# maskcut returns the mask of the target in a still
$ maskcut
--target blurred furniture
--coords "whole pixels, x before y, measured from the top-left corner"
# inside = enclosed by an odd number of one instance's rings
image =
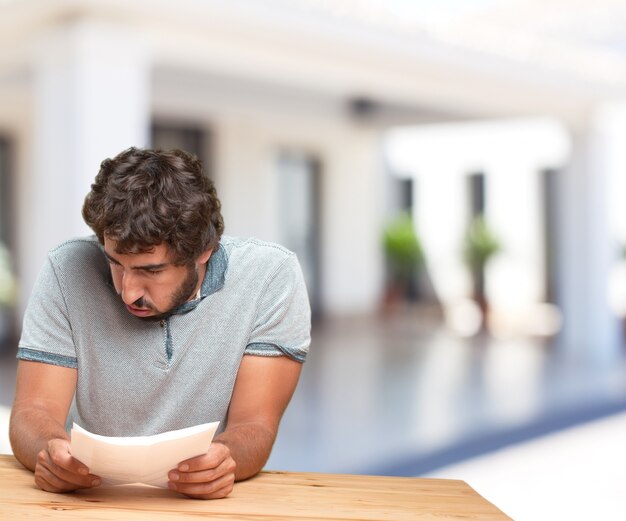
[[[307,473],[263,472],[256,477],[236,484],[232,495],[222,500],[191,500],[166,489],[135,485],[103,487],[66,494],[54,494],[41,491],[35,486],[32,473],[22,467],[11,455],[0,455],[0,518],[5,519],[96,519],[103,520],[176,519],[209,516],[213,520],[247,519],[252,520],[391,520],[395,521],[429,519],[445,520],[478,519],[486,521],[511,519],[479,495],[463,481],[434,479],[382,477]]]

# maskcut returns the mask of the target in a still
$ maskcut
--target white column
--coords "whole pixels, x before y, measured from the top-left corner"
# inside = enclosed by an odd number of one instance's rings
[[[48,33],[35,45],[34,64],[34,149],[33,170],[24,200],[27,206],[21,218],[20,243],[22,266],[22,303],[29,293],[47,250],[69,237],[90,233],[81,216],[82,203],[98,170],[101,161],[131,146],[146,146],[149,140],[149,64],[147,54],[139,40],[119,26],[87,20],[78,20]]]
[[[371,313],[378,309],[384,283],[384,262],[381,240],[383,225],[383,168],[380,149],[380,136],[375,130],[353,126],[346,129],[345,134],[338,132],[335,143],[328,149],[329,156],[322,158],[323,175],[321,200],[324,218],[321,232],[325,246],[322,255],[322,308],[330,314],[364,314]]]
[[[617,319],[610,309],[608,294],[608,280],[611,267],[615,260],[616,249],[609,230],[607,185],[612,162],[609,151],[614,141],[616,128],[609,123],[610,112],[602,110],[595,113],[587,129],[583,132],[574,132],[572,136],[572,158],[569,166],[561,172],[559,185],[558,260],[559,271],[558,297],[564,313],[564,327],[562,337],[562,348],[574,355],[598,363],[611,362],[619,352],[621,342]]]
[[[541,220],[542,214],[540,195],[540,168],[534,159],[528,152],[515,156],[515,143],[511,143],[509,161],[495,161],[488,166],[487,176],[486,213],[487,222],[500,241],[502,249],[489,265],[487,294],[490,305],[501,310],[504,314],[520,315],[544,300],[545,276]]]
[[[466,229],[466,216],[468,212],[465,174],[459,165],[443,160],[438,163],[427,164],[421,169],[414,172],[418,185],[414,217],[417,231],[426,254],[425,266],[438,298],[445,307],[467,298],[471,292],[471,281],[461,254],[463,240]]]

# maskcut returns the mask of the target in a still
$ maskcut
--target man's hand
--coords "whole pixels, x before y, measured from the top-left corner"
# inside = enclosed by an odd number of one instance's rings
[[[232,492],[235,479],[236,464],[227,446],[223,443],[215,442],[210,445],[208,453],[181,462],[176,469],[169,472],[168,476],[170,480],[168,484],[169,488],[192,498],[201,499],[215,499],[224,498]]]
[[[35,483],[43,490],[51,492],[68,492],[84,488],[89,488],[100,485],[101,481],[99,477],[89,473],[89,469],[79,461],[72,457],[69,451],[69,442],[64,439],[53,439],[48,441],[46,448],[40,451],[37,455],[35,469]]]

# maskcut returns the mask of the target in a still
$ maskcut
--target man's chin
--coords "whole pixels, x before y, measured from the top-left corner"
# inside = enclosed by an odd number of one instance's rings
[[[149,315],[151,316],[141,317],[137,317],[142,320],[147,321],[159,322],[166,319],[171,315],[164,313],[163,314]]]

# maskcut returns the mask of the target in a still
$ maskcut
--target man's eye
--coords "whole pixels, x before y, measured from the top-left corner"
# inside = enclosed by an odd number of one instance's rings
[[[150,275],[155,275],[160,273],[164,270],[145,270],[146,273]]]

